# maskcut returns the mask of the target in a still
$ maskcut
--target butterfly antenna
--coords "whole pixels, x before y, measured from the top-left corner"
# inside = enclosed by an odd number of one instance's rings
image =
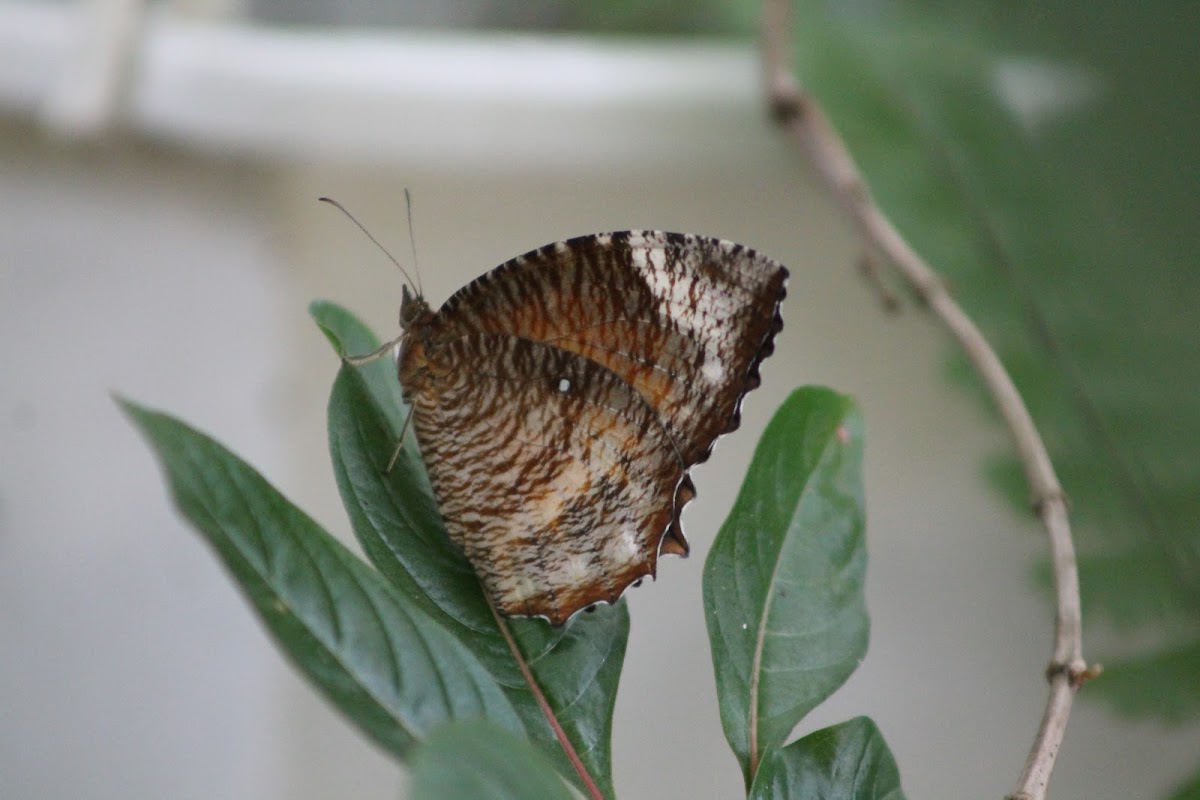
[[[416,280],[417,294],[423,296],[423,291],[420,280],[419,262],[417,256],[417,250],[413,223],[412,202],[411,194],[409,189],[405,186],[404,193],[406,204],[406,211],[411,250],[417,281]]]
[[[352,223],[356,225],[365,236],[397,267],[408,282],[416,288],[418,295],[421,293],[419,283],[414,282],[412,278],[402,266],[380,242],[338,201],[328,197],[321,197],[317,200],[332,205],[344,214]]]

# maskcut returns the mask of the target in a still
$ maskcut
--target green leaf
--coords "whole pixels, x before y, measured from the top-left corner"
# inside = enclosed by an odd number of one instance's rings
[[[1200,226],[1196,225],[1196,182],[1189,165],[1200,148],[1200,106],[1179,88],[1179,77],[1200,70],[1200,7],[1128,2],[1085,6],[1072,2],[999,4],[928,2],[913,4],[804,3],[796,28],[801,82],[821,99],[859,162],[878,202],[910,242],[941,274],[996,348],[1038,422],[1070,500],[1086,596],[1085,623],[1107,615],[1124,629],[1154,628],[1139,637],[1125,637],[1125,656],[1139,652],[1152,664],[1163,636],[1186,649],[1196,629],[1177,622],[1200,619],[1200,388],[1200,348],[1196,347],[1196,302],[1200,295]],[[1191,694],[1200,660],[1155,682],[1155,693],[1164,698]],[[1008,453],[1002,471],[1006,493],[1025,509],[1030,498]],[[1137,574],[1136,588],[1109,575]],[[1089,657],[1111,662],[1113,654],[1093,653]]]
[[[764,761],[749,796],[749,800],[782,800],[789,798],[808,800],[904,800],[898,770],[893,757],[877,727],[868,717],[858,717],[844,723],[817,731],[772,754]]]
[[[571,793],[542,753],[526,741],[495,725],[481,720],[450,723],[436,730],[414,756],[410,776],[409,800],[571,800]]]
[[[704,602],[725,735],[741,764],[748,787],[761,760],[781,745],[801,718],[843,683],[865,655],[869,626],[864,597],[865,549],[861,418],[851,399],[820,387],[796,390],[778,410],[764,432],[739,495],[706,560],[703,579]]]
[[[310,314],[339,356],[360,356],[373,352],[381,345],[373,332],[361,323],[353,313],[335,303],[317,300],[310,303],[309,310]],[[388,415],[389,424],[399,429],[408,413],[408,409],[402,398],[395,359],[388,357],[381,357],[372,362],[357,367],[379,408]],[[406,444],[412,442],[412,437],[407,437]]]
[[[471,648],[504,689],[523,720],[531,741],[551,757],[562,774],[578,783],[578,777],[493,616],[468,560],[446,537],[411,430],[403,453],[390,475],[384,473],[407,412],[392,407],[388,394],[398,382],[394,372],[343,366],[335,382],[329,405],[330,446],[338,485],[357,536],[370,560],[401,592],[443,624]],[[505,621],[538,688],[592,779],[606,796],[613,797],[611,777],[611,735],[613,710],[629,629],[628,612],[623,602],[611,607],[603,605],[557,629],[540,620],[513,619]],[[368,352],[378,346],[374,336],[348,312],[327,304],[313,307],[314,316],[339,349],[342,342],[355,352]]]
[[[524,729],[509,699],[475,656],[431,617],[405,598],[266,482],[257,472],[218,443],[173,418],[123,401],[123,408],[156,451],[179,509],[213,547],[284,652],[342,712],[378,743],[401,758],[436,726],[450,720],[485,717],[513,731]]]

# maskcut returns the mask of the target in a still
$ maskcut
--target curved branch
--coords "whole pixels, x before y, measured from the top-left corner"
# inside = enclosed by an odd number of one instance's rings
[[[1027,408],[1007,371],[976,325],[952,297],[939,277],[878,208],[853,158],[816,99],[800,88],[787,61],[790,44],[789,6],[786,0],[765,0],[763,22],[763,56],[770,108],[777,122],[805,154],[872,251],[880,253],[915,290],[961,346],[988,389],[1013,438],[1031,490],[1033,506],[1047,531],[1052,561],[1056,600],[1054,651],[1047,675],[1051,688],[1032,748],[1010,800],[1041,800],[1046,796],[1049,779],[1064,735],[1074,695],[1083,682],[1097,674],[1083,661],[1078,573],[1067,510],[1066,499],[1045,446]]]

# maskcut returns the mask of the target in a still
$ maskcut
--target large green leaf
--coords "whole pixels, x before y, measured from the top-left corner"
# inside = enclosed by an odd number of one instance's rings
[[[904,800],[898,770],[893,757],[877,727],[869,718],[859,717],[841,724],[817,731],[777,751],[764,761],[749,795],[750,800]]]
[[[571,800],[572,794],[543,754],[524,740],[497,726],[482,720],[449,723],[435,731],[413,756],[408,797],[412,800]]]
[[[167,416],[124,401],[124,409],[156,451],[180,511],[211,544],[284,652],[342,712],[382,746],[402,757],[433,728],[450,720],[486,717],[516,732],[524,728],[509,699],[477,658],[459,640],[345,548],[266,482],[258,473],[212,439]]]
[[[501,684],[524,721],[531,740],[551,756],[564,775],[578,783],[578,777],[491,612],[469,562],[447,538],[410,430],[404,452],[389,475],[384,472],[408,412],[399,406],[394,368],[368,368],[343,366],[335,382],[329,406],[330,446],[339,488],[357,536],[369,558],[394,585],[467,643]],[[506,620],[534,682],[591,777],[606,796],[611,797],[611,733],[613,709],[629,628],[628,612],[623,602],[579,616],[558,630],[541,620]],[[345,310],[326,302],[312,305],[313,316],[338,349],[353,354],[372,351],[378,344],[373,334]]]
[[[724,731],[750,786],[759,763],[783,743],[800,719],[844,682],[865,655],[869,626],[863,589],[865,565],[861,418],[852,401],[827,389],[808,388],[795,391],[775,414],[762,436],[740,493],[707,558],[703,578],[704,601]]]
[[[1156,635],[1128,636],[1125,653],[1092,654],[1107,662],[1124,654],[1156,662],[1162,638],[1188,663],[1155,679],[1155,693],[1164,698],[1190,696],[1200,669],[1200,450],[1200,364],[1196,311],[1200,296],[1200,226],[1196,225],[1195,153],[1200,152],[1200,101],[1180,81],[1200,73],[1200,5],[1170,3],[1073,3],[1002,4],[990,2],[857,5],[805,2],[796,28],[801,81],[820,97],[860,163],[878,201],[919,252],[942,272],[1008,366],[1041,428],[1070,498],[1079,549],[1086,620],[1105,616],[1127,630],[1137,625],[1157,627]],[[1007,453],[991,471],[1017,503],[1027,507],[1028,493],[1014,457]],[[1132,683],[1124,708],[1145,710]],[[969,373],[957,359],[954,373]]]

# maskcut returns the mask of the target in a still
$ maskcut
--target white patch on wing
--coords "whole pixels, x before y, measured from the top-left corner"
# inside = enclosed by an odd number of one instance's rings
[[[615,537],[608,542],[605,548],[606,560],[614,564],[623,564],[640,560],[641,551],[640,538],[637,529],[631,526],[627,526]]]
[[[642,231],[629,231],[627,238],[630,247],[634,249],[644,249],[648,247],[647,241],[661,242],[661,237],[658,236],[648,235],[652,232]]]
[[[705,360],[705,363],[700,371],[706,380],[713,384],[719,384],[723,383],[726,373],[726,369],[719,359],[711,357]]]
[[[685,272],[670,273],[661,268],[653,270],[642,270],[649,289],[658,301],[658,313],[673,323],[683,334],[693,336],[709,344],[708,350],[714,350],[724,336],[730,319],[734,318],[737,310],[737,300],[721,285]],[[661,260],[663,251],[658,250]]]
[[[571,585],[576,585],[588,583],[595,577],[591,559],[586,555],[582,554],[570,555],[563,560],[562,572],[565,578],[562,582]]]
[[[657,272],[663,271],[665,264],[665,251],[660,247],[655,247],[648,250],[648,258],[650,266]]]
[[[646,271],[648,265],[647,254],[648,251],[643,247],[639,246],[631,246],[631,259],[634,267],[640,271]]]

